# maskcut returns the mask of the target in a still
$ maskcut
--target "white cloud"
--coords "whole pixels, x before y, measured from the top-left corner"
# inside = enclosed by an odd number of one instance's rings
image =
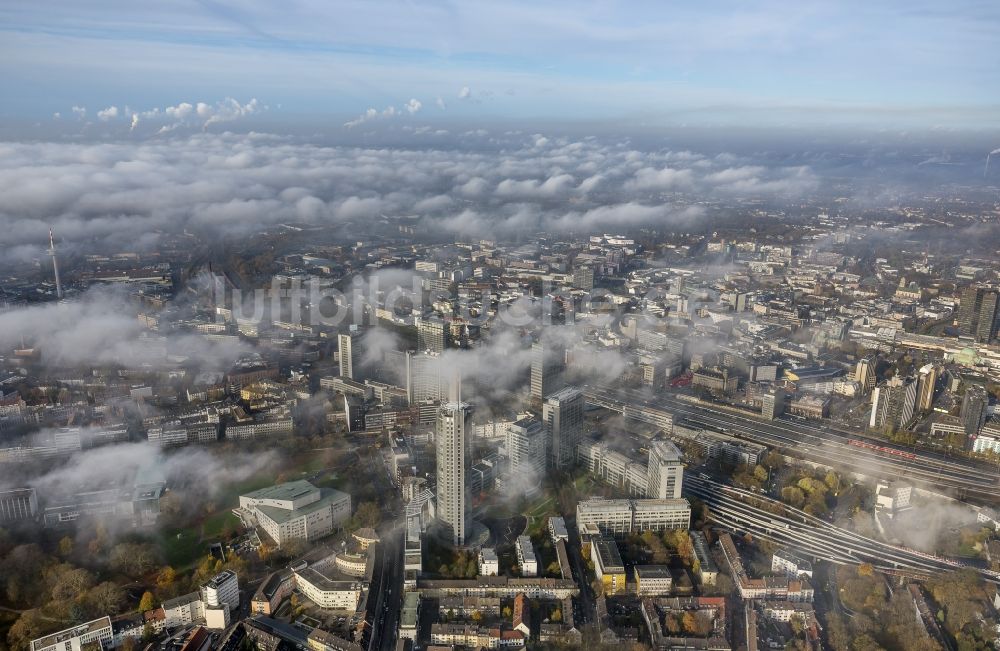
[[[352,128],[360,125],[377,117],[378,117],[378,111],[374,108],[368,108],[361,116],[345,123],[344,126],[348,128]]]
[[[182,102],[175,106],[168,106],[164,111],[167,116],[176,120],[185,120],[193,114],[194,110],[194,106],[187,102]]]
[[[459,91],[457,95],[459,99],[467,99],[471,97],[471,89],[467,86],[463,86]]]
[[[410,99],[405,108],[411,115],[416,113],[420,111],[422,107],[422,103],[416,99]]]
[[[160,239],[185,230],[203,237],[248,235],[290,221],[322,226],[395,215],[417,215],[428,232],[454,231],[478,236],[602,227],[601,222],[631,226],[698,217],[691,205],[721,192],[728,196],[793,196],[816,188],[821,182],[809,167],[766,166],[745,157],[704,168],[704,159],[692,156],[687,167],[676,161],[665,167],[666,153],[633,150],[627,144],[551,137],[545,147],[537,147],[538,136],[512,133],[486,136],[475,134],[450,136],[469,147],[452,147],[435,136],[433,147],[393,147],[374,142],[371,148],[326,146],[271,135],[191,132],[183,136],[101,144],[80,142],[11,142],[0,144],[0,233],[0,261],[17,263],[41,254],[51,224],[69,247],[88,253],[129,247],[140,251],[156,247]],[[179,124],[196,126],[213,115],[207,104],[199,118],[193,104],[128,115],[138,117],[137,131],[176,133]],[[669,190],[685,193],[669,202],[649,194]],[[415,127],[405,137],[426,139],[431,132]],[[375,109],[365,119],[381,119]]]
[[[633,190],[642,190],[663,191],[689,187],[693,180],[693,174],[691,170],[687,169],[664,168],[660,169],[649,167],[644,167],[636,171],[634,178],[626,183],[626,188]]]
[[[106,121],[117,118],[119,114],[119,110],[117,106],[111,106],[102,110],[98,111],[97,115],[100,120]]]
[[[435,104],[439,109],[444,110],[446,109],[446,104],[442,97],[437,97],[435,100]]]
[[[71,109],[72,113],[81,119],[85,118],[86,114],[86,108],[79,106],[73,106]]]

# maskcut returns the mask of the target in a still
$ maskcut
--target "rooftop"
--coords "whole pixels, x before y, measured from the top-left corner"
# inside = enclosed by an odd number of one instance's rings
[[[334,489],[325,488],[321,489],[313,489],[319,491],[321,495],[320,499],[296,509],[286,509],[270,506],[258,505],[254,507],[273,521],[280,524],[313,512],[345,498],[349,499],[349,495]]]
[[[79,637],[100,631],[102,629],[111,627],[111,622],[110,617],[105,616],[86,623],[60,631],[32,641],[31,646],[32,649],[42,649],[74,638]]]
[[[263,488],[244,495],[244,497],[261,500],[265,499],[276,500],[291,501],[309,494],[319,489],[307,481],[303,480],[294,481]]]

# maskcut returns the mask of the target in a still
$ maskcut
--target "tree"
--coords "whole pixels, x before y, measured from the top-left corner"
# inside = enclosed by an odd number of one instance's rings
[[[698,626],[697,620],[694,611],[685,611],[681,619],[681,625],[684,632],[688,634],[694,634],[697,632]]]
[[[767,481],[769,473],[768,474],[768,469],[761,465],[754,466],[753,474],[755,479],[762,483]]]
[[[513,612],[510,606],[505,606],[502,610],[502,616],[507,619],[511,618],[513,614]]]
[[[783,455],[775,451],[768,452],[763,461],[763,465],[767,466],[773,471],[782,468],[785,463],[785,459]]]
[[[874,567],[869,563],[861,563],[857,569],[857,575],[865,577],[873,577],[874,573]]]
[[[789,486],[782,489],[781,493],[782,501],[783,501],[797,508],[801,508],[805,502],[805,497],[804,493],[800,488],[793,486]]]
[[[868,633],[863,633],[854,639],[850,646],[851,651],[882,651],[883,647],[877,643],[875,639],[871,637]]]
[[[115,615],[120,612],[125,601],[125,594],[121,587],[111,582],[103,582],[90,590],[86,596],[85,601],[90,607],[90,611],[96,615]]]
[[[156,558],[154,550],[150,545],[141,543],[121,543],[112,548],[109,558],[112,568],[134,579],[139,578],[153,569]]]
[[[552,575],[556,575],[561,573],[561,567],[557,561],[552,561],[554,562],[550,563],[546,569],[546,573]]]
[[[73,553],[75,545],[74,541],[70,536],[65,536],[58,542],[58,550],[59,556],[65,559],[69,558]]]
[[[143,613],[152,610],[155,606],[155,598],[152,592],[146,591],[142,596],[139,605],[139,611]]]
[[[549,619],[553,622],[558,623],[562,621],[562,612],[560,608],[556,607],[552,612]]]
[[[176,571],[170,566],[168,565],[163,567],[157,575],[156,582],[157,587],[163,590],[171,590],[176,579]]]
[[[10,627],[7,638],[12,651],[26,651],[30,646],[31,641],[40,637],[44,634],[49,626],[44,620],[38,609],[31,609],[23,612],[15,623]]]
[[[360,503],[354,515],[354,520],[355,528],[369,527],[374,528],[381,520],[381,512],[377,503],[370,501],[365,501]]]
[[[64,564],[54,567],[49,573],[49,577],[52,582],[52,598],[58,602],[78,601],[94,585],[94,577],[87,571]]]
[[[471,613],[471,617],[472,621],[476,622],[477,624],[482,621],[483,617],[483,613],[478,610],[476,610]]]

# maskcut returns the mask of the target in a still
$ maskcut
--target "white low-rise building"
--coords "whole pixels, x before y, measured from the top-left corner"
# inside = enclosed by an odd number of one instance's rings
[[[538,566],[537,559],[529,536],[519,536],[516,541],[516,553],[522,577],[534,577],[538,575]]]
[[[483,548],[479,551],[479,576],[497,576],[499,573],[499,565],[498,556],[494,548]]]
[[[336,556],[334,555],[313,563],[301,562],[291,568],[296,578],[296,586],[303,595],[320,608],[355,612],[367,583],[359,580],[345,580],[336,566]]]
[[[111,649],[114,636],[110,617],[106,616],[101,618],[33,640],[30,644],[30,651],[82,651],[86,649]]]
[[[553,543],[554,544],[561,540],[568,541],[568,531],[566,527],[565,520],[561,517],[553,516],[549,518],[548,525],[548,530]]]
[[[348,494],[332,489],[320,489],[305,481],[295,481],[266,488],[240,496],[240,508],[252,517],[267,534],[279,545],[294,539],[315,540],[332,532],[349,519],[351,514],[351,499]]]

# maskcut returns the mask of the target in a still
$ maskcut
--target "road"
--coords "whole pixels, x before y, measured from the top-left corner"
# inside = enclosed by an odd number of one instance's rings
[[[684,491],[690,496],[699,498],[709,506],[712,520],[734,531],[739,531],[770,540],[811,557],[839,564],[857,564],[865,562],[882,571],[924,577],[967,567],[962,562],[944,558],[875,540],[837,526],[761,494],[740,489],[697,476],[686,475],[684,479]],[[988,581],[1000,584],[1000,573],[972,567]]]
[[[401,612],[403,591],[403,531],[402,527],[393,527],[381,532],[382,539],[378,571],[379,577],[377,584],[374,579],[370,591],[369,599],[375,599],[371,632],[367,649],[371,651],[391,651],[395,648],[399,617]]]
[[[929,453],[901,448],[882,441],[871,440],[878,445],[914,456],[906,458],[848,444],[849,439],[866,440],[863,436],[789,417],[768,421],[737,409],[664,394],[653,396],[644,391],[602,386],[585,386],[584,391],[587,401],[622,413],[625,404],[653,406],[671,413],[676,422],[685,419],[719,429],[730,435],[778,449],[789,455],[825,465],[841,467],[877,478],[893,480],[903,476],[916,485],[936,490],[972,502],[995,504],[1000,498],[1000,479],[995,470]]]
[[[389,461],[384,454],[377,451],[369,455],[369,475],[372,482],[380,487],[380,505],[384,512],[383,523],[378,529],[381,542],[369,592],[369,600],[374,600],[374,608],[369,610],[371,614],[371,630],[367,647],[368,651],[392,651],[395,647],[403,596],[404,536],[405,529],[402,523],[402,509],[395,491],[394,480],[388,465]]]

